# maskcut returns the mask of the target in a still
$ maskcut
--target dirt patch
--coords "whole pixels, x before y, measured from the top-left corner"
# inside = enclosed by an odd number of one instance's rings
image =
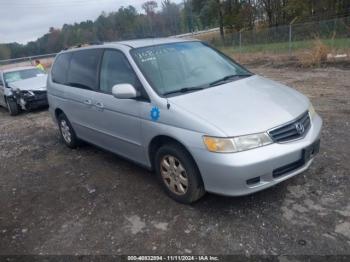
[[[159,187],[153,174],[98,148],[86,145],[74,150],[66,148],[60,140],[56,128],[47,111],[22,114],[17,117],[10,117],[4,109],[0,109],[0,254],[212,254],[350,254],[349,210],[350,158],[350,71],[338,68],[305,69],[301,70],[286,66],[278,68],[255,64],[249,67],[252,71],[282,82],[306,94],[311,100],[324,121],[322,136],[321,151],[308,171],[272,188],[250,196],[237,198],[222,197],[209,194],[193,206],[180,205],[168,198]]]

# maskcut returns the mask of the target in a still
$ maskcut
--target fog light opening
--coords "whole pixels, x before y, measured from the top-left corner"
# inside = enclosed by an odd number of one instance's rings
[[[246,181],[247,185],[252,185],[260,183],[260,176],[257,177],[249,179]]]

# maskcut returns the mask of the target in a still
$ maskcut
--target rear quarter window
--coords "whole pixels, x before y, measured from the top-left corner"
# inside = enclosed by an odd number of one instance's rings
[[[102,53],[102,49],[89,49],[73,52],[70,62],[70,67],[68,73],[67,80],[67,84],[73,87],[95,90],[98,88],[98,70],[100,58]]]
[[[69,66],[70,59],[71,57],[71,53],[63,53],[65,54],[60,54],[56,59],[52,69],[51,71],[52,75],[52,78],[53,82],[61,84],[65,84],[66,83],[67,73]]]

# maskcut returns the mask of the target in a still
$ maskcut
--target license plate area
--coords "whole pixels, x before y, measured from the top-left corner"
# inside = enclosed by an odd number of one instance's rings
[[[319,152],[320,144],[320,140],[319,140],[314,143],[306,148],[302,149],[302,154],[300,159],[294,162],[278,168],[273,171],[273,178],[278,178],[302,167],[312,158]]]
[[[317,141],[303,150],[302,153],[302,158],[304,163],[306,163],[311,159],[318,153],[319,153],[320,145],[320,140]]]

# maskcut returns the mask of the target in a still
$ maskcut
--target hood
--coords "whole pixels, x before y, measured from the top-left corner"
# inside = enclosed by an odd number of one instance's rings
[[[228,136],[236,136],[263,132],[292,120],[299,116],[307,110],[309,106],[309,100],[305,96],[291,88],[259,76],[255,75],[250,77],[203,90],[169,98],[169,102],[175,104],[184,110],[213,125]]]
[[[22,80],[16,81],[9,83],[9,87],[14,91],[18,89],[22,91],[26,90],[31,91],[46,91],[46,89],[47,75],[41,75],[39,76]]]

